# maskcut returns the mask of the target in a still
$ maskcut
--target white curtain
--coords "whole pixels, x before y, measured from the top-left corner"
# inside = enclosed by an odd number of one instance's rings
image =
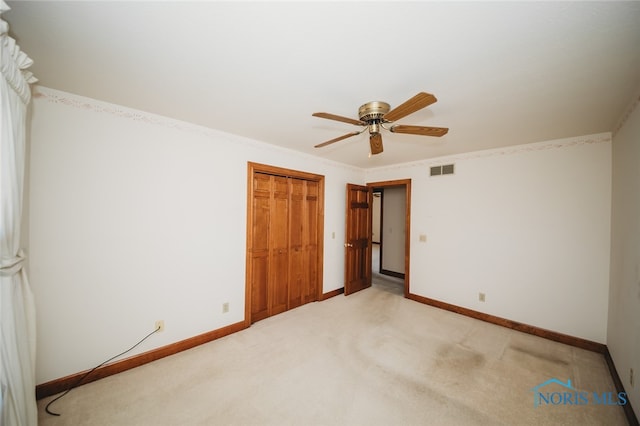
[[[20,247],[23,191],[25,165],[26,123],[27,106],[30,100],[30,84],[37,80],[26,69],[33,63],[8,34],[8,25],[1,17],[1,13],[9,9],[4,1],[0,1],[0,114],[0,256],[0,425],[5,426],[37,426],[37,408],[35,398],[35,306],[24,267],[24,254]]]

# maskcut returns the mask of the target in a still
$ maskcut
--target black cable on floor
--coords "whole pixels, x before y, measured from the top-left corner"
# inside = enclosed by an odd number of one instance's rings
[[[117,358],[129,352],[135,348],[156,332],[160,331],[161,327],[158,327],[152,332],[147,335],[142,339],[134,345],[128,349],[112,357],[98,365],[89,371],[81,377],[77,382],[72,385],[63,393],[51,401],[46,405],[45,410],[48,414],[55,416],[60,416],[61,414],[53,412],[49,410],[50,405],[63,397],[69,393],[73,389],[78,386],[93,372],[100,367]]]

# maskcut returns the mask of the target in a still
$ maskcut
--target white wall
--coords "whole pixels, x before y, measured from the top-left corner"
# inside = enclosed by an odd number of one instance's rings
[[[324,292],[343,287],[345,183],[363,183],[362,171],[242,138],[137,111],[41,87],[32,107],[29,241],[30,277],[38,308],[37,383],[41,383],[85,370],[124,350],[152,331],[156,320],[164,319],[166,328],[128,355],[143,352],[243,320],[245,289],[246,200],[247,160],[325,175]],[[230,312],[222,315],[221,304],[229,301]]]
[[[602,343],[606,343],[609,272],[611,171],[611,146],[609,133],[480,152],[367,171],[366,180],[370,182],[411,178],[412,182],[410,289],[411,293],[562,333]],[[429,166],[455,162],[455,174],[429,178]],[[486,293],[486,303],[478,302],[478,292]],[[427,235],[426,243],[419,242],[419,234]]]
[[[324,293],[343,286],[345,184],[411,178],[412,186],[411,292],[517,321],[604,343],[607,335],[610,226],[611,143],[608,133],[439,159],[366,172],[204,128],[40,87],[32,108],[29,214],[29,270],[38,308],[37,382],[41,383],[88,369],[126,348],[152,330],[156,319],[164,319],[167,328],[133,351],[133,355],[243,320],[244,309],[246,189],[247,160],[325,175],[325,214]],[[429,178],[430,165],[456,162],[456,175]],[[221,303],[230,302],[230,313],[221,314]],[[486,303],[476,301],[479,290],[487,294]],[[427,234],[427,243],[418,242],[419,234]]]
[[[613,138],[613,180],[612,203],[611,269],[607,345],[636,415],[640,419],[640,142],[640,108],[636,108],[627,118],[623,126]],[[634,370],[635,386],[630,386],[630,368]]]
[[[406,188],[404,187],[388,187],[384,188],[383,196],[382,219],[382,268],[383,270],[405,274],[405,251],[406,217]]]

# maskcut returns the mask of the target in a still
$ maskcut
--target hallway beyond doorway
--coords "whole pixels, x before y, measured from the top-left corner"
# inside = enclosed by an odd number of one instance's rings
[[[404,280],[399,278],[380,274],[380,244],[372,244],[372,285],[377,287],[385,291],[402,296],[404,295]]]

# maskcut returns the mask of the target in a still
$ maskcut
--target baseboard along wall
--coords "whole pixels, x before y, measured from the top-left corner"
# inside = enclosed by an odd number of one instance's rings
[[[118,361],[108,364],[98,368],[80,382],[79,382],[90,370],[77,373],[61,378],[50,381],[36,386],[36,398],[41,399],[67,390],[71,388],[86,384],[151,362],[180,352],[223,337],[247,328],[245,321],[236,323],[174,343]]]
[[[74,387],[95,381],[145,364],[162,358],[229,335],[250,327],[245,320],[187,339],[118,361],[106,365],[95,370],[80,383],[77,382],[90,370],[81,372],[47,382],[36,386],[36,398],[41,399],[67,390]],[[616,388],[617,392],[625,392],[623,384],[618,374],[608,349],[606,345],[588,340],[540,328],[499,317],[429,298],[409,293],[408,298],[414,301],[519,331],[587,350],[603,354]],[[626,403],[623,408],[630,426],[640,426],[630,403]],[[326,300],[344,293],[344,287],[322,294],[320,301]]]
[[[616,369],[612,358],[606,345],[588,340],[540,328],[473,310],[444,302],[410,293],[408,298],[417,302],[421,303],[470,317],[525,333],[534,335],[576,347],[603,354],[615,386],[617,392],[626,392]],[[629,401],[622,407],[630,426],[640,426],[637,418]]]

